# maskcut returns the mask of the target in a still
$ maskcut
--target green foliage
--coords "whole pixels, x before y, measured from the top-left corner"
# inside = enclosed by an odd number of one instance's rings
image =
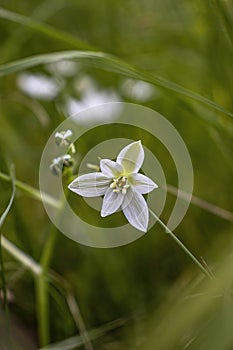
[[[1,50],[0,65],[1,106],[0,111],[0,202],[1,244],[3,254],[0,287],[3,291],[0,298],[8,301],[9,319],[1,312],[0,325],[7,326],[7,333],[16,335],[11,350],[39,348],[60,350],[71,349],[156,349],[227,350],[233,347],[232,325],[232,191],[233,77],[232,72],[233,0],[184,1],[163,0],[142,2],[81,0],[9,1],[2,0],[0,12]],[[118,100],[141,104],[162,113],[177,129],[187,145],[193,162],[195,182],[193,203],[176,233],[215,278],[211,281],[204,277],[178,247],[174,244],[157,224],[150,232],[130,245],[108,250],[82,246],[68,239],[53,227],[41,203],[38,174],[41,155],[48,138],[55,128],[68,116],[67,103],[71,98],[82,102],[89,90],[101,93],[114,92]],[[175,201],[177,181],[174,165],[166,149],[148,133],[136,128],[98,128],[82,137],[78,145],[77,162],[81,160],[91,147],[109,136],[142,139],[160,161],[170,187],[162,217],[166,223]],[[39,76],[51,81],[57,90],[49,98],[23,89],[22,82],[26,76]],[[5,210],[12,192],[11,181],[7,164],[15,163],[16,172],[14,205]],[[55,208],[60,208],[57,200],[47,195],[44,200]],[[147,92],[139,85],[139,94],[136,88],[138,81],[149,83]],[[9,339],[0,329],[1,342],[7,346]],[[89,209],[83,204],[81,216],[90,215]],[[90,221],[104,226],[97,214]],[[121,217],[117,215],[110,220],[116,226]],[[61,61],[68,63],[66,70],[60,65]]]

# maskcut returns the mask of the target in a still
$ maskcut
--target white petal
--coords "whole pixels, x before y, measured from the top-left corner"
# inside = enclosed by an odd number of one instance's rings
[[[148,206],[143,196],[139,193],[131,190],[133,193],[130,203],[126,206],[122,205],[122,209],[125,216],[129,223],[136,228],[141,231],[146,232],[147,230],[149,218]],[[127,192],[126,196],[126,200],[127,200],[128,194]]]
[[[122,210],[129,205],[133,197],[134,192],[133,191],[131,188],[128,188],[125,195],[124,194],[124,198],[121,208],[122,206]]]
[[[68,137],[72,136],[73,132],[72,134],[72,131],[69,129],[65,131],[64,134],[64,138],[70,138]]]
[[[121,193],[112,192],[114,191],[110,188],[109,187],[105,194],[101,211],[101,216],[104,217],[109,215],[117,211],[120,207],[123,201],[124,197]]]
[[[144,151],[140,141],[138,141],[130,144],[126,146],[126,147],[122,149],[117,158],[117,163],[121,164],[126,174],[129,174],[138,172],[142,165],[144,158]]]
[[[152,191],[158,187],[158,185],[151,180],[151,179],[144,175],[139,173],[137,173],[131,175],[129,180],[130,182],[130,184],[134,190],[142,194],[144,194],[148,193]]]
[[[99,196],[104,195],[106,191],[109,187],[111,181],[110,179],[99,172],[95,172],[93,173],[86,174],[80,176],[71,182],[68,187],[70,190],[84,197],[95,197]]]
[[[102,159],[100,162],[100,168],[103,174],[108,177],[111,178],[117,178],[118,176],[122,174],[123,170],[122,166],[119,164],[115,162],[108,159]]]

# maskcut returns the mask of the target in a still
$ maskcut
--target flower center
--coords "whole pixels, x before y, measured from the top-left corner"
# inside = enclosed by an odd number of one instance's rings
[[[127,190],[130,186],[128,183],[127,177],[123,176],[121,176],[119,177],[113,180],[113,181],[110,186],[113,190],[113,192],[117,193],[121,193],[120,192],[124,195],[126,194]]]

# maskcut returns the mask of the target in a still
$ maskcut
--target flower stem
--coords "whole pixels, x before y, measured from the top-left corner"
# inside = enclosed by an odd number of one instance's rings
[[[159,223],[165,230],[166,232],[179,246],[188,256],[193,262],[208,278],[213,279],[213,277],[210,273],[198,260],[189,250],[177,237],[160,219],[150,208],[149,211],[151,214]]]
[[[50,325],[49,308],[48,281],[46,277],[48,270],[49,265],[51,260],[57,235],[57,230],[53,225],[50,231],[48,239],[47,239],[45,247],[41,255],[40,261],[40,265],[42,269],[42,273],[36,277],[36,284],[37,310],[38,326],[39,332],[40,346],[44,346],[48,344],[50,340],[49,323]]]
[[[37,310],[38,331],[40,347],[41,346],[47,346],[50,340],[49,318],[49,313],[48,288],[48,284],[46,280],[46,276],[42,267],[42,272],[35,280],[36,298],[37,304],[36,302]]]
[[[38,323],[39,332],[40,346],[46,346],[50,341],[50,315],[49,308],[50,310],[49,299],[49,295],[48,290],[49,286],[48,281],[46,277],[48,273],[49,266],[51,261],[58,233],[56,226],[52,226],[47,240],[44,248],[41,255],[40,260],[40,264],[42,268],[42,272],[36,280],[37,311]],[[58,218],[62,215],[63,209],[64,211],[65,198],[64,198],[59,201],[58,209],[56,215]]]

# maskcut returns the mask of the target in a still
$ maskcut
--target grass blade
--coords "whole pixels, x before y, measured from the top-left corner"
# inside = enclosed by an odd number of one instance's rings
[[[216,13],[220,18],[221,19],[224,26],[229,39],[230,39],[231,45],[233,45],[233,25],[231,16],[227,9],[227,4],[223,3],[225,2],[221,0],[212,0],[213,3],[216,7]]]
[[[11,173],[12,191],[10,199],[8,204],[6,208],[0,218],[0,267],[1,271],[2,287],[3,295],[4,307],[6,314],[6,319],[7,333],[9,333],[9,317],[8,310],[7,293],[6,282],[4,270],[4,265],[2,253],[2,241],[1,230],[4,223],[9,213],[13,203],[15,196],[16,189],[15,184],[15,175],[13,165],[11,168]],[[10,342],[10,334],[8,338],[9,344]]]
[[[223,218],[228,221],[233,222],[233,213],[212,203],[201,198],[193,195],[191,201],[191,203],[215,215]],[[16,187],[23,191],[35,199],[41,201],[41,192],[37,189],[18,180],[15,180]],[[44,192],[42,196],[45,202],[55,208],[59,209],[61,204],[58,200],[45,193]],[[177,188],[173,186],[168,184],[167,187],[168,192],[172,195],[177,196],[178,190]],[[11,181],[8,175],[0,172],[0,178],[8,182]],[[180,196],[183,200],[187,200],[188,194],[184,191],[180,191]]]
[[[75,336],[70,338],[69,338],[59,342],[54,343],[42,348],[38,349],[39,350],[73,350],[83,346],[83,340],[81,336]],[[125,322],[126,321],[118,319],[112,322],[107,323],[107,324],[95,329],[90,330],[89,333],[90,338],[92,341],[97,339],[104,335],[110,331],[122,326]]]
[[[212,214],[222,218],[228,221],[233,222],[233,213],[216,205],[194,195],[192,195],[191,202],[194,205]],[[167,189],[168,193],[173,194],[171,195],[177,196],[178,194],[178,188],[168,184]],[[186,192],[182,190],[179,190],[179,197],[185,201],[187,201],[189,197],[189,193]]]
[[[71,286],[67,280],[66,280],[60,275],[54,271],[49,270],[49,276],[51,280],[51,285],[54,285],[59,292],[60,296],[62,294],[66,301],[66,303],[68,307],[73,320],[74,321],[80,336],[83,340],[83,344],[86,350],[93,350],[93,347],[89,337],[89,332],[88,334],[87,328],[81,313],[79,305],[74,294],[72,286]]]
[[[12,165],[11,169],[11,173],[9,177],[10,182],[11,180],[12,186],[12,193],[8,204],[5,210],[1,216],[0,219],[0,229],[1,229],[11,208],[14,200],[16,190],[15,179],[14,167]]]
[[[94,48],[90,45],[89,45],[73,36],[67,33],[60,30],[56,29],[49,25],[39,21],[11,11],[7,10],[3,8],[0,8],[0,18],[8,20],[28,27],[35,31],[36,31],[44,35],[53,39],[58,40],[70,45],[71,47],[79,49],[90,49],[94,50]]]
[[[60,206],[60,202],[56,199],[52,197],[48,194],[47,193],[43,193],[43,195],[41,193],[39,190],[29,185],[28,185],[21,181],[17,180],[15,180],[15,186],[19,189],[26,193],[31,197],[37,200],[42,201],[42,195],[43,196],[43,200],[48,204],[55,208],[59,208]],[[5,181],[10,182],[11,180],[10,176],[1,172],[0,173],[0,179],[1,179]]]
[[[35,31],[31,30],[25,32],[25,28],[23,25],[16,31],[12,31],[9,35],[9,39],[2,45],[1,50],[1,55],[3,62],[5,57],[16,57],[18,53],[21,49],[23,44],[24,44],[31,38]],[[44,0],[33,9],[31,13],[31,18],[42,23],[46,22],[47,20],[55,15],[64,8],[65,0],[52,1]],[[17,42],[17,45],[14,44]]]
[[[16,189],[15,184],[15,178],[14,169],[12,166],[11,170],[11,174],[10,178],[12,183],[12,193],[8,204],[6,208],[0,218],[0,263],[1,271],[2,285],[4,301],[5,309],[7,309],[7,301],[6,288],[6,284],[4,270],[4,266],[2,254],[2,243],[1,230],[4,223],[9,213],[13,203],[15,196]]]
[[[76,60],[81,61],[89,66],[117,73],[129,77],[142,80],[165,89],[180,96],[188,98],[201,103],[215,110],[224,114],[229,117],[233,118],[233,114],[223,107],[211,100],[201,95],[168,80],[154,74],[140,69],[124,62],[114,56],[100,52],[86,51],[63,51],[59,52],[37,55],[25,58],[5,64],[0,66],[0,76],[4,76],[9,74],[14,73],[40,65],[56,62],[62,60]]]
[[[209,128],[209,130],[208,130],[210,135],[213,140],[225,159],[227,163],[231,168],[232,171],[233,169],[233,160],[232,147],[229,147],[224,139],[224,137],[220,135],[220,134],[216,128]]]
[[[21,263],[23,267],[31,272],[35,276],[40,275],[42,271],[42,267],[30,256],[25,253],[10,241],[6,238],[3,235],[2,238],[2,247],[15,259]]]

